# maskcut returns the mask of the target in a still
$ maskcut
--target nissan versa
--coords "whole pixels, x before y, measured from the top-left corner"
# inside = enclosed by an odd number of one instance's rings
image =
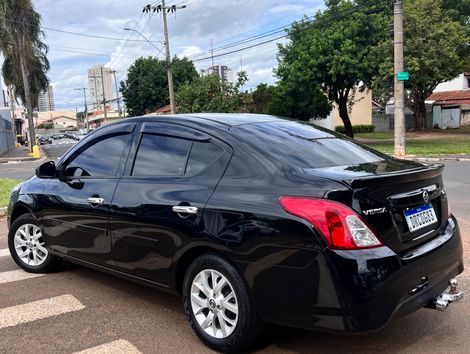
[[[181,295],[189,323],[201,340],[216,350],[228,352],[246,349],[261,333],[267,323],[310,329],[345,332],[360,332],[379,329],[393,319],[424,307],[443,309],[463,296],[454,277],[463,271],[461,238],[457,222],[450,212],[442,177],[443,167],[396,159],[375,151],[343,136],[309,124],[271,116],[240,114],[191,114],[160,117],[139,117],[122,120],[95,130],[74,146],[56,163],[49,161],[37,168],[36,175],[13,190],[8,211],[9,247],[15,262],[27,272],[47,272],[56,268],[61,259],[74,262]]]

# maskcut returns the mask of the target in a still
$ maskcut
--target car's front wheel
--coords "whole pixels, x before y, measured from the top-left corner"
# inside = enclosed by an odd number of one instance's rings
[[[52,255],[46,246],[40,226],[36,219],[30,214],[25,214],[17,218],[12,224],[9,231],[8,240],[9,249],[13,259],[21,268],[28,272],[35,273],[46,273],[54,270],[60,261],[56,256]]]
[[[263,326],[257,314],[252,300],[242,277],[236,269],[228,262],[217,255],[207,254],[195,259],[189,267],[184,281],[183,296],[183,305],[191,326],[200,339],[213,349],[223,352],[231,352],[240,351],[249,347],[261,334]]]

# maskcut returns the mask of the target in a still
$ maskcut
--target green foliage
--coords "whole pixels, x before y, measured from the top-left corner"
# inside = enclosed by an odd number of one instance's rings
[[[0,208],[8,206],[8,204],[10,197],[10,193],[14,186],[15,186],[21,182],[20,180],[10,179],[6,178],[8,179],[0,179]]]
[[[373,125],[367,125],[362,124],[358,125],[352,125],[352,127],[354,134],[365,133],[373,133],[375,130],[375,126]],[[336,132],[343,134],[345,134],[345,130],[344,126],[336,126],[335,129]]]
[[[37,101],[39,93],[48,86],[48,79],[46,74],[49,69],[49,63],[47,57],[48,46],[42,41],[44,35],[40,27],[41,17],[35,10],[30,0],[2,0],[0,6],[0,50],[4,58],[2,69],[5,84],[13,87],[13,92],[16,98],[20,98],[27,106],[29,119],[32,117],[32,110]],[[29,85],[29,90],[25,90]]]
[[[292,88],[307,87],[313,90],[312,86],[318,85],[328,97],[329,101],[337,103],[340,116],[346,128],[346,135],[353,136],[348,110],[348,104],[352,98],[353,91],[360,85],[369,86],[377,73],[382,56],[379,45],[388,34],[388,21],[384,13],[374,13],[366,14],[364,10],[373,10],[371,6],[363,7],[363,1],[343,0],[331,0],[326,2],[326,10],[317,12],[313,22],[305,18],[301,21],[294,23],[288,33],[290,40],[288,44],[279,46],[278,60],[279,64],[276,74],[284,85]]]
[[[243,111],[249,96],[240,90],[247,80],[246,72],[239,72],[237,80],[234,84],[223,82],[215,75],[208,75],[197,78],[190,83],[185,84],[177,91],[178,113],[203,112],[223,112],[227,113]]]
[[[146,58],[138,58],[128,70],[127,80],[120,83],[120,92],[122,93],[129,115],[136,116],[148,113],[169,104],[167,69],[166,61],[151,57]],[[174,57],[172,61],[173,79],[175,91],[177,91],[181,86],[191,82],[198,77],[197,72],[192,61],[186,58],[181,59]]]
[[[463,25],[463,20],[458,14],[460,8],[469,3],[465,1],[445,1],[445,9],[442,0],[409,0],[404,2],[404,48],[405,70],[410,73],[410,80],[405,83],[407,94],[407,101],[413,110],[417,119],[417,124],[419,128],[425,129],[425,100],[433,91],[438,84],[453,79],[468,68],[470,62],[468,57],[470,52],[467,44],[470,40],[468,28]],[[389,54],[381,66],[381,73],[375,85],[375,90],[379,92],[388,92],[390,98],[393,93],[393,49],[388,39],[382,44],[383,52]]]
[[[53,129],[54,127],[54,123],[50,122],[46,123],[43,123],[38,125],[37,128],[40,129]]]
[[[265,83],[260,83],[256,88],[251,94],[252,98],[252,107],[250,107],[250,112],[255,113],[264,114],[268,114],[269,112],[268,108],[271,102],[276,88]]]
[[[290,86],[281,81],[278,85],[272,86],[262,83],[257,86],[256,90],[252,92],[252,106],[249,111],[256,113],[269,114],[287,117],[302,120],[308,120],[311,118],[326,118],[331,110],[331,105],[326,97],[317,85],[301,86]]]

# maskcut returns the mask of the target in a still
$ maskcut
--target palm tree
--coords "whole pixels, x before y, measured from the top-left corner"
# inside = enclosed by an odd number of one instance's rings
[[[35,137],[33,117],[33,102],[36,102],[40,91],[44,90],[48,84],[46,73],[49,69],[49,63],[46,55],[48,49],[46,45],[42,40],[44,34],[40,27],[41,17],[35,10],[30,0],[0,0],[0,50],[4,57],[4,61],[2,71],[6,84],[13,86],[15,97],[19,97],[26,106],[29,130],[30,144],[31,149],[35,142]]]

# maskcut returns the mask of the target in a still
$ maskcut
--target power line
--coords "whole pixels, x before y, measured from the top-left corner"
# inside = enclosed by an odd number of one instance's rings
[[[380,0],[375,0],[363,4],[351,9],[335,15],[329,18],[322,20],[316,20],[311,22],[310,25],[300,31],[304,31],[314,29],[319,25],[326,25],[330,22],[342,17],[351,15],[360,11],[372,5],[379,4]],[[284,34],[284,35],[269,39],[264,41],[240,48],[226,52],[221,53],[207,56],[202,58],[194,59],[191,61],[196,62],[208,60],[212,60],[213,57],[219,57],[236,53],[267,44],[284,38],[288,38],[290,34]],[[264,33],[253,37],[258,37],[253,39],[249,38],[242,41],[239,41],[223,47],[228,48],[240,45],[243,41],[244,43],[269,36],[277,33],[281,32],[279,29],[271,31],[272,33],[268,34]],[[285,26],[285,29],[293,27],[291,26]],[[191,56],[188,58],[192,58]]]

